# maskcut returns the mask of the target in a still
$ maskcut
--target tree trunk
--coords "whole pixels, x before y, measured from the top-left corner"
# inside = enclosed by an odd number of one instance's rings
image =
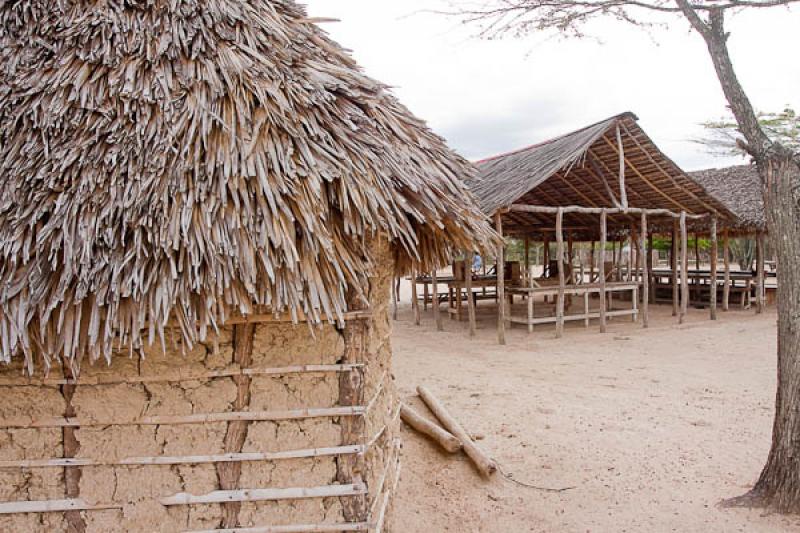
[[[691,24],[705,40],[720,84],[746,143],[741,144],[756,161],[761,181],[769,237],[778,261],[778,349],[776,410],[773,428],[772,446],[765,466],[754,488],[744,496],[728,501],[727,505],[764,505],[786,512],[800,512],[800,379],[800,155],[770,140],[760,125],[751,103],[735,74],[727,45],[728,35],[724,28],[724,9],[709,9],[708,22],[703,21],[687,0],[675,0]]]
[[[730,503],[764,504],[785,512],[800,512],[800,413],[798,409],[800,385],[800,169],[797,164],[791,161],[791,155],[785,153],[770,156],[759,168],[763,189],[770,242],[777,255],[778,269],[778,355],[776,409],[773,427],[772,446],[765,466],[755,486],[749,494]]]

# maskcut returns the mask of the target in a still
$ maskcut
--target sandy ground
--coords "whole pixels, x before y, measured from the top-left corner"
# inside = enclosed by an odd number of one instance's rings
[[[408,403],[425,410],[414,391],[418,383],[430,387],[472,433],[485,437],[478,443],[517,479],[549,488],[574,487],[555,494],[517,486],[498,476],[486,483],[462,454],[449,456],[411,430],[404,430],[404,464],[393,516],[396,532],[521,532],[526,531],[613,532],[800,531],[800,519],[749,509],[721,509],[715,505],[722,499],[744,493],[756,479],[769,448],[775,385],[775,312],[730,311],[712,324],[706,311],[691,309],[687,323],[679,327],[667,306],[657,306],[651,316],[651,327],[646,331],[626,318],[611,322],[608,333],[600,335],[595,324],[588,330],[575,323],[568,325],[563,339],[555,339],[553,327],[539,327],[531,337],[521,325],[508,332],[508,346],[497,346],[494,318],[483,303],[477,339],[469,340],[465,324],[445,318],[445,332],[436,332],[430,310],[423,314],[423,325],[414,327],[406,288],[394,334],[394,368],[401,395]]]

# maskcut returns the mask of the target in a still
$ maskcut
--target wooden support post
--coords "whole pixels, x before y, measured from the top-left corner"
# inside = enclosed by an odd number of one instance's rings
[[[723,298],[722,307],[723,311],[728,311],[729,309],[730,285],[731,279],[730,261],[729,238],[729,231],[727,227],[724,229],[723,244],[724,279],[723,292]]]
[[[628,246],[628,274],[625,278],[628,282],[633,281],[633,250],[636,246],[633,239],[633,231],[631,231],[630,243]]]
[[[465,287],[467,300],[469,327],[469,334],[470,338],[474,338],[476,334],[475,301],[472,289],[472,280],[473,276],[472,271],[472,265],[474,257],[474,252],[469,252],[466,259],[465,274]]]
[[[679,319],[681,325],[685,320],[688,308],[689,293],[688,282],[688,238],[686,224],[686,213],[682,210],[680,217],[681,249],[681,297]]]
[[[710,320],[717,320],[717,260],[718,250],[717,227],[717,221],[716,217],[711,217],[710,237],[711,241],[710,260]]]
[[[670,252],[671,279],[672,289],[672,316],[678,316],[679,312],[679,297],[678,274],[678,253],[679,249],[678,242],[678,224],[679,224],[678,220],[673,220],[671,249]]]
[[[542,277],[550,277],[551,273],[549,272],[550,250],[548,236],[544,234],[543,239],[543,259],[542,263],[543,267],[542,273]],[[548,303],[548,297],[546,294],[544,297],[544,303]]]
[[[605,253],[607,234],[607,215],[605,210],[601,210],[600,221],[601,231],[599,266],[600,300],[600,329],[601,333],[606,332],[606,283],[605,260]]]
[[[428,303],[429,295],[429,289],[428,284],[427,282],[423,282],[423,311],[427,312]]]
[[[654,287],[656,282],[653,277],[654,257],[653,259],[654,245],[654,237],[653,233],[648,233],[648,242],[646,255],[647,261],[647,269],[649,284],[652,290],[649,291],[650,304],[656,304],[655,300],[656,292]]]
[[[431,270],[432,294],[433,315],[436,325],[437,331],[443,331],[443,326],[439,302],[438,281],[436,268]]]
[[[764,234],[758,231],[756,241],[756,260],[757,264],[756,311],[759,314],[763,312],[765,295],[765,261],[764,238]]]
[[[416,264],[415,262],[412,266],[410,279],[411,283],[412,301],[412,306],[414,322],[415,325],[420,325],[420,314],[418,298],[417,287],[417,273],[418,273]]]
[[[636,281],[638,266],[638,259],[636,251],[638,247],[637,238],[635,228],[631,225],[630,233],[629,248],[628,273],[627,282]]]
[[[543,276],[547,275],[549,277],[550,273],[548,272],[550,257],[550,249],[548,237],[544,235],[543,248],[543,263],[542,261],[543,269]]]
[[[565,279],[564,249],[563,228],[563,211],[559,208],[556,218],[556,230],[555,228],[557,247],[558,281],[558,291],[556,305],[556,339],[563,336],[564,321]]]
[[[595,264],[595,240],[591,241],[590,258],[590,267],[589,282],[592,283],[594,282]]]
[[[648,236],[647,215],[643,212],[641,215],[640,257],[642,277],[642,305],[641,309],[642,315],[642,324],[644,328],[649,328],[649,288],[650,278],[648,265],[647,250]]]
[[[523,283],[526,284],[529,276],[530,276],[530,238],[526,235],[524,238],[524,266]]]
[[[618,146],[619,158],[619,177],[620,199],[620,203],[623,208],[627,208],[628,205],[625,182],[625,160],[624,147],[621,136],[619,125],[618,123],[616,129],[616,134]]]
[[[504,280],[505,276],[504,267],[505,263],[504,256],[505,241],[501,240],[497,247],[497,264],[496,268],[497,276],[497,291],[498,313],[497,331],[498,343],[502,345],[506,345],[505,332],[505,291]],[[495,228],[498,234],[502,237],[503,233],[501,213],[495,213]]]
[[[566,276],[567,281],[572,284],[574,283],[573,262],[574,244],[572,232],[568,230],[567,235],[567,254],[565,262],[567,267]]]

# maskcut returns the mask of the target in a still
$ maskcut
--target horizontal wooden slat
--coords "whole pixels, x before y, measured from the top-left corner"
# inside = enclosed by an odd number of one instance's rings
[[[202,495],[195,495],[184,492],[158,499],[161,504],[167,506],[235,502],[270,501],[315,498],[340,497],[362,495],[368,493],[364,484],[347,484],[345,485],[331,485],[315,487],[277,488],[262,488],[213,491]]]
[[[55,386],[67,384],[82,385],[104,385],[188,381],[204,380],[217,378],[241,376],[276,375],[311,373],[344,372],[365,366],[361,364],[333,364],[331,365],[298,365],[281,367],[261,368],[246,368],[234,367],[215,371],[203,372],[188,372],[178,369],[177,373],[146,376],[120,376],[113,374],[97,376],[83,376],[78,379],[56,379],[14,378],[0,378],[0,386],[35,386],[50,385]]]
[[[90,510],[100,510],[122,508],[122,504],[90,504],[82,499],[62,499],[58,500],[44,500],[0,502],[0,514],[37,513]]]
[[[275,526],[260,526],[241,528],[227,529],[191,530],[182,533],[306,533],[310,532],[315,533],[340,532],[361,531],[370,531],[372,524],[365,522],[358,522],[356,523],[311,524],[302,524]]]
[[[100,426],[169,425],[192,424],[237,421],[271,421],[346,416],[359,416],[364,414],[365,410],[364,406],[350,406],[346,407],[317,408],[277,411],[240,411],[213,413],[204,413],[185,415],[168,415],[144,417],[137,420],[100,420],[84,419],[73,417],[54,417],[38,419],[26,418],[9,419],[0,421],[0,428],[34,428],[57,427],[96,427]]]
[[[0,468],[44,468],[48,467],[89,466],[164,465],[217,463],[232,462],[266,461],[353,454],[366,452],[367,445],[349,445],[347,446],[302,449],[277,452],[249,452],[205,455],[134,457],[110,461],[97,460],[89,458],[64,458],[0,461]]]

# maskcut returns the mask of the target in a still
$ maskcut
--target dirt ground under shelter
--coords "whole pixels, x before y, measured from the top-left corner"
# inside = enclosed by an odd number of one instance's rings
[[[413,326],[408,286],[404,283],[399,318],[394,324],[394,370],[402,399],[432,417],[415,394],[417,384],[427,385],[480,441],[480,445],[514,478],[543,487],[571,489],[557,493],[521,487],[498,476],[485,483],[462,454],[449,457],[420,435],[404,428],[404,454],[402,478],[394,508],[394,523],[408,533],[441,531],[480,532],[562,531],[573,532],[734,532],[800,531],[800,519],[752,509],[720,509],[718,501],[746,492],[758,476],[769,448],[776,379],[776,315],[773,307],[757,317],[753,311],[731,310],[712,323],[706,310],[690,309],[687,322],[679,327],[668,305],[651,306],[651,327],[646,330],[628,318],[610,321],[607,334],[600,334],[595,323],[586,331],[580,323],[567,324],[563,339],[554,339],[554,327],[542,326],[531,337],[521,325],[507,331],[507,346],[497,345],[493,304],[479,304],[477,337],[470,341],[465,324],[444,318],[445,332],[436,332],[430,310],[422,315],[422,326]]]

